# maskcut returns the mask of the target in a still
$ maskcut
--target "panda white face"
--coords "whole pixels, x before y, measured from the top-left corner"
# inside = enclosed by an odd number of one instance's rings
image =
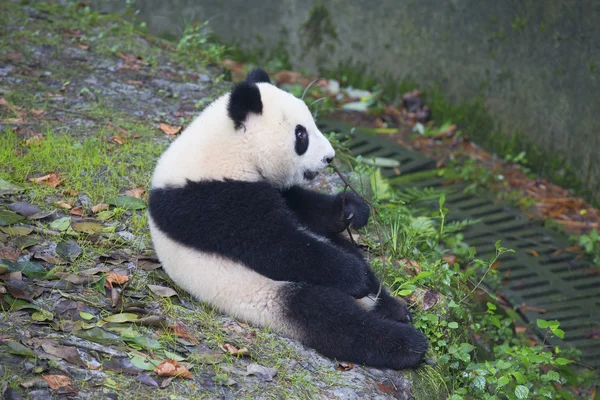
[[[303,101],[284,91],[268,83],[258,83],[262,104],[262,113],[250,113],[243,125],[247,131],[240,134],[248,135],[255,156],[256,167],[263,178],[279,187],[283,188],[304,184],[314,179],[318,172],[327,166],[335,156],[335,151],[329,142],[318,129],[308,108]]]
[[[245,181],[255,181],[264,180],[277,187],[283,189],[307,183],[335,157],[335,151],[329,142],[318,129],[308,108],[303,101],[271,84],[268,76],[263,70],[255,70],[248,75],[247,79],[207,107],[171,145],[161,158],[155,170],[152,181],[152,187],[183,186],[189,181],[218,180],[229,179]]]

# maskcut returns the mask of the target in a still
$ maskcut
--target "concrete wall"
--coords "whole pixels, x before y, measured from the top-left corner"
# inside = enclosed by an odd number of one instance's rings
[[[505,133],[522,132],[548,156],[565,155],[564,166],[574,169],[591,196],[600,199],[600,101],[600,0],[370,0],[335,0],[320,2],[313,0],[250,1],[234,0],[137,0],[136,5],[154,33],[179,34],[185,21],[194,18],[200,21],[211,19],[211,25],[220,37],[250,50],[259,47],[273,48],[282,43],[287,49],[295,68],[303,67],[311,69],[336,66],[341,61],[351,60],[367,63],[372,74],[388,73],[397,80],[410,78],[424,86],[437,82],[452,101],[462,101],[479,95],[484,98],[488,109]],[[468,132],[484,143],[488,132]],[[121,1],[105,2],[104,7],[114,10]]]

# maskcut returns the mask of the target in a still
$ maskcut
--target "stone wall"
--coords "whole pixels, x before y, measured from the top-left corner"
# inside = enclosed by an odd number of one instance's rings
[[[600,91],[600,0],[370,0],[335,0],[320,2],[313,0],[247,1],[235,0],[137,0],[136,5],[154,33],[181,34],[185,21],[194,18],[200,21],[211,19],[211,25],[223,40],[235,43],[246,49],[285,47],[295,68],[331,68],[347,60],[368,64],[368,73],[380,76],[387,74],[397,80],[412,79],[422,87],[437,83],[450,100],[458,102],[478,97],[483,99],[498,128],[508,137],[516,131],[540,149],[546,160],[554,160],[552,174],[555,178],[571,168],[589,196],[600,201],[600,133],[600,103],[597,95]],[[467,132],[485,145],[492,132]],[[122,0],[103,4],[113,10]]]

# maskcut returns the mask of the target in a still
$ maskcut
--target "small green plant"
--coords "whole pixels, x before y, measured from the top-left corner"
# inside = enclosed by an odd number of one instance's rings
[[[215,63],[219,63],[224,57],[228,50],[227,46],[217,43],[212,36],[212,31],[209,25],[209,21],[199,24],[188,24],[185,28],[182,36],[176,46],[176,54],[179,61],[190,65],[197,64],[203,65]]]
[[[581,246],[583,247],[585,252],[593,257],[594,263],[598,266],[600,266],[600,236],[597,229],[592,229],[589,233],[581,235],[577,237],[572,237],[571,239],[577,242]]]

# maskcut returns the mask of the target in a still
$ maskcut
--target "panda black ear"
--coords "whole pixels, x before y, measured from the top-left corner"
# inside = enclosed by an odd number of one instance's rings
[[[270,79],[268,75],[263,69],[259,68],[256,68],[249,72],[246,78],[247,83],[248,82],[255,83],[271,83]]]
[[[234,122],[236,130],[242,127],[249,113],[262,114],[263,106],[260,91],[258,87],[255,83],[244,81],[235,86],[230,95],[229,102],[227,108],[229,117]]]

